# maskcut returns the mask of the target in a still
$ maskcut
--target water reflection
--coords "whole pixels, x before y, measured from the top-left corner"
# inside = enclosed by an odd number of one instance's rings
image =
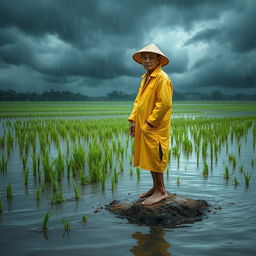
[[[158,226],[152,226],[151,225],[149,234],[142,234],[141,232],[137,232],[133,233],[132,237],[137,240],[137,244],[131,249],[129,250],[136,256],[156,256],[154,255],[163,256],[171,256],[171,252],[168,252],[168,249],[171,245],[164,238],[164,236],[165,232],[164,232],[162,227]]]

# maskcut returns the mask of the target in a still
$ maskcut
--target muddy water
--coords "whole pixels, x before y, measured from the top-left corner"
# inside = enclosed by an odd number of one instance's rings
[[[135,200],[140,193],[146,191],[151,185],[151,176],[148,171],[142,169],[139,181],[134,170],[133,176],[129,174],[129,167],[128,159],[125,163],[125,171],[119,175],[119,181],[116,190],[112,192],[110,178],[106,183],[106,188],[103,192],[100,184],[94,184],[79,186],[81,193],[80,201],[70,200],[60,205],[51,206],[52,189],[46,186],[39,202],[35,200],[35,193],[38,186],[30,171],[28,186],[24,186],[18,146],[12,152],[7,174],[0,176],[0,199],[3,205],[3,211],[0,215],[0,241],[1,255],[98,255],[195,255],[199,256],[212,255],[255,255],[256,249],[256,208],[255,204],[256,192],[256,164],[251,167],[251,159],[256,160],[256,155],[252,145],[252,132],[250,128],[247,139],[242,141],[241,154],[238,158],[237,144],[229,142],[229,152],[237,155],[237,165],[234,171],[228,161],[228,156],[224,147],[221,151],[218,162],[210,168],[208,179],[202,176],[203,164],[196,165],[196,159],[194,154],[188,159],[182,154],[179,169],[175,159],[170,160],[170,176],[165,175],[165,181],[168,191],[197,199],[204,199],[214,205],[220,206],[221,210],[211,213],[202,221],[173,228],[148,226],[132,224],[125,219],[118,218],[104,209],[104,205],[115,199],[120,200]],[[69,199],[75,196],[72,183],[65,178],[59,185],[65,198]],[[238,169],[242,163],[245,171],[252,174],[250,186],[246,189],[243,176]],[[50,213],[49,228],[48,233],[40,232],[43,218],[48,209]],[[6,188],[9,181],[12,185],[14,196],[12,200],[6,200]],[[69,234],[65,234],[63,229],[62,218],[69,220],[71,227]],[[228,182],[223,178],[224,168],[227,164],[231,172],[231,176]],[[236,188],[233,183],[233,179],[236,175],[240,183]],[[83,215],[88,216],[88,222],[84,225],[81,220]],[[181,184],[177,186],[176,181],[179,175]]]

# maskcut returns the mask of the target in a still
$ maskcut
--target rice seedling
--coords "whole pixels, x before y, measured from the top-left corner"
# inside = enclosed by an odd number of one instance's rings
[[[0,160],[0,171],[6,172],[7,171],[8,157],[6,160],[5,158],[3,154],[2,153],[2,158]]]
[[[102,171],[100,177],[100,179],[102,190],[105,190],[105,185],[107,174],[105,171]]]
[[[26,155],[24,155],[21,157],[22,159],[23,170],[25,170],[27,166],[27,162],[28,156]]]
[[[40,189],[38,188],[36,192],[36,200],[39,201],[40,199]]]
[[[84,170],[85,164],[85,151],[84,147],[80,144],[77,144],[74,148],[72,153],[72,157],[74,161],[75,162],[73,162],[75,166],[74,170],[81,171],[79,170]]]
[[[179,187],[180,183],[180,177],[178,175],[177,180],[176,182]]]
[[[53,189],[53,191],[57,191],[58,189],[58,184],[55,172],[52,171],[50,174],[50,179]]]
[[[26,167],[24,171],[24,183],[27,187],[28,183],[28,175],[29,171],[27,167]]]
[[[239,169],[241,173],[244,172],[244,166],[242,164]]]
[[[208,166],[206,162],[207,161],[204,161],[204,165],[203,172],[202,171],[203,176],[208,176],[209,170]]]
[[[113,192],[116,188],[116,180],[114,175],[112,175],[111,180],[111,186]]]
[[[55,170],[57,174],[57,180],[60,181],[62,180],[64,173],[64,160],[61,152],[59,148],[58,153],[58,157],[53,160],[53,164],[55,165]]]
[[[44,217],[41,230],[43,231],[47,231],[48,230],[48,226],[50,215],[48,211],[47,213]]]
[[[11,183],[9,183],[7,187],[7,198],[12,198],[13,196]]]
[[[3,210],[3,206],[1,200],[0,201],[0,214]]]
[[[229,162],[232,162],[233,170],[236,166],[236,158],[234,154],[229,154],[228,158],[229,156]]]
[[[129,170],[130,172],[131,177],[133,174],[133,168],[130,168]]]
[[[80,192],[74,181],[74,179],[72,179],[73,186],[75,191],[75,199],[78,200],[80,199]]]
[[[225,166],[224,179],[228,180],[230,177],[229,170],[228,166]]]
[[[245,172],[243,172],[245,183],[245,184],[247,188],[250,184],[251,174],[249,174]]]
[[[83,171],[80,171],[80,183],[81,185],[85,185],[89,183],[89,178],[85,175]]]
[[[71,227],[71,226],[69,222],[67,221],[69,220],[64,220],[66,219],[62,218],[62,222],[64,227],[64,231],[68,233],[69,231],[70,233]]]
[[[241,144],[239,143],[237,144],[238,148],[238,154],[240,157],[241,148]]]
[[[137,178],[139,181],[140,177],[140,168],[138,166],[136,169]]]
[[[53,172],[53,163],[51,163],[49,158],[49,154],[48,150],[45,150],[45,152],[43,158],[43,163],[42,161],[43,166],[44,176],[45,182],[51,182],[51,175]]]
[[[251,159],[251,166],[253,169],[254,165],[254,159]]]
[[[61,192],[57,191],[52,197],[51,202],[51,204],[59,204],[63,202],[65,200]]]
[[[167,173],[167,178],[169,178],[170,170],[169,166],[168,168],[167,166],[166,175]]]
[[[83,215],[85,216],[82,216],[82,222],[85,224],[88,220],[87,216]]]
[[[37,157],[35,153],[33,153],[32,156],[32,164],[33,172],[33,176],[36,176],[37,172]]]
[[[239,181],[238,181],[237,177],[234,177],[234,185],[237,186],[239,185]]]

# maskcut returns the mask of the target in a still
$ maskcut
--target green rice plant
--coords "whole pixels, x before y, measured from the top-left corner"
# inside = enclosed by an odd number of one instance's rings
[[[130,155],[130,161],[129,162],[131,166],[133,163],[133,157],[134,156]]]
[[[36,200],[39,201],[40,199],[40,189],[38,188],[36,192]]]
[[[202,171],[203,176],[208,176],[209,171],[208,164],[207,165],[206,161],[204,161],[204,165],[203,172]]]
[[[116,185],[118,182],[118,177],[119,175],[116,169],[116,166],[114,169],[114,173],[113,173]]]
[[[58,150],[58,157],[53,160],[53,164],[55,165],[55,170],[57,174],[57,180],[60,181],[62,180],[64,173],[64,160],[62,154],[60,150]]]
[[[120,161],[120,171],[123,172],[124,170],[124,166],[122,161]]]
[[[132,177],[133,173],[133,168],[130,167],[129,172],[130,170],[130,174]]]
[[[13,196],[11,183],[9,183],[7,187],[7,198],[12,198]]]
[[[116,180],[114,175],[112,175],[111,180],[111,186],[113,192],[116,188]]]
[[[28,156],[27,155],[23,155],[22,157],[21,155],[22,160],[23,170],[25,170],[27,166],[27,162]]]
[[[45,182],[49,182],[53,181],[51,179],[51,175],[53,172],[53,163],[51,163],[49,158],[49,154],[48,150],[45,150],[44,157],[43,155],[43,160],[42,165],[43,163],[44,176]]]
[[[234,154],[229,154],[229,162],[232,162],[233,169],[234,168],[236,167],[236,158]]]
[[[238,154],[240,157],[241,148],[241,144],[239,143],[237,144],[238,148]]]
[[[250,184],[251,174],[249,174],[245,172],[243,172],[245,183],[245,184],[247,188]]]
[[[61,192],[59,191],[58,191],[52,196],[51,203],[52,204],[59,204],[63,202],[65,200]]]
[[[140,177],[140,168],[138,166],[136,169],[137,178],[139,181]]]
[[[242,164],[239,169],[242,174],[244,171],[244,166]]]
[[[74,161],[75,166],[75,170],[80,171],[80,170],[84,170],[85,164],[85,151],[84,147],[80,144],[77,145],[73,148],[72,157]]]
[[[228,180],[230,177],[229,170],[228,166],[225,166],[224,179]]]
[[[85,175],[83,171],[81,169],[80,174],[80,183],[81,185],[85,185],[89,183],[89,178]]]
[[[66,219],[62,218],[62,222],[64,227],[64,231],[68,233],[69,231],[70,233],[71,227],[71,226],[69,222],[67,221],[69,220],[64,220]]]
[[[36,176],[37,172],[37,156],[34,152],[32,155],[32,162],[33,172],[33,176]]]
[[[82,217],[82,221],[84,224],[87,223],[88,219],[87,216],[83,215]]]
[[[237,186],[239,185],[239,181],[238,181],[237,177],[234,177],[234,185]]]
[[[42,229],[40,230],[44,231],[47,231],[48,230],[48,226],[50,215],[48,211],[47,213],[44,217],[42,225]]]
[[[74,181],[74,179],[72,179],[73,186],[75,191],[75,199],[78,200],[79,200],[80,196],[80,192]]]
[[[8,157],[6,160],[3,154],[2,157],[0,160],[0,171],[6,172],[7,171]]]
[[[179,187],[180,183],[180,177],[178,175],[177,180],[176,182]]]
[[[254,165],[254,159],[251,159],[251,166],[253,169]]]
[[[102,172],[101,170],[100,179],[102,190],[105,190],[105,185],[107,174],[104,170]]]
[[[38,155],[37,158],[37,171],[39,174],[41,160],[40,155]]]
[[[27,187],[28,183],[28,175],[29,171],[27,167],[26,167],[24,171],[24,183]]]
[[[57,191],[58,189],[58,184],[55,172],[51,171],[50,176],[50,180],[53,187],[53,191]]]
[[[0,214],[3,210],[3,206],[1,200],[0,201]]]
[[[167,172],[166,170],[167,176],[168,179],[169,177],[170,171],[168,167],[167,168]]]

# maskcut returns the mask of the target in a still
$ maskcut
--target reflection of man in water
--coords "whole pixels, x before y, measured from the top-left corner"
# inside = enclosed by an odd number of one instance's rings
[[[172,101],[173,87],[170,79],[166,73],[160,68],[163,66],[168,64],[169,60],[155,44],[150,44],[133,55],[134,60],[143,65],[143,66],[147,72],[141,77],[143,77],[139,91],[135,100],[132,112],[128,119],[131,124],[130,127],[130,135],[135,138],[134,149],[134,167],[138,166],[143,169],[150,170],[153,182],[153,187],[148,191],[139,196],[145,199],[142,204],[149,205],[156,203],[166,198],[168,195],[164,185],[163,173],[167,165],[169,152],[170,128],[170,123],[172,108]]]
[[[151,226],[150,229],[150,233],[148,234],[143,234],[140,232],[136,232],[131,236],[137,240],[137,245],[136,245],[131,249],[129,250],[136,256],[168,256],[172,255],[168,252],[168,247],[169,249],[170,245],[164,238],[164,233],[162,228],[158,226]]]

